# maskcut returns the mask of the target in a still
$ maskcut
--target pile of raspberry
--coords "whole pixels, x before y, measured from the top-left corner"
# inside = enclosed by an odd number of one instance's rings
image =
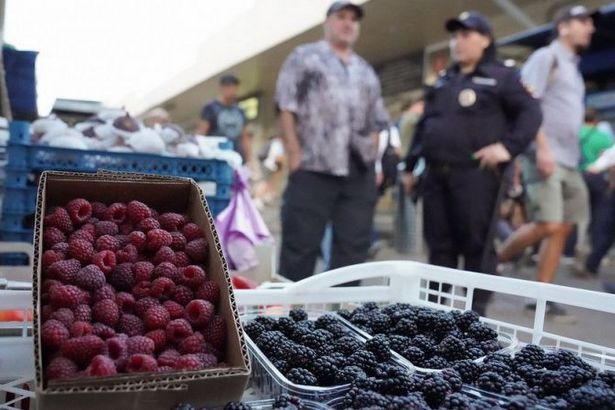
[[[222,363],[226,341],[225,320],[215,312],[220,296],[219,286],[208,278],[204,266],[208,252],[208,244],[200,228],[180,213],[160,213],[141,202],[103,204],[79,198],[70,201],[63,207],[54,207],[47,210],[43,223],[43,237],[41,305],[41,337],[46,380],[89,376],[104,377],[120,373],[190,371],[226,366]]]

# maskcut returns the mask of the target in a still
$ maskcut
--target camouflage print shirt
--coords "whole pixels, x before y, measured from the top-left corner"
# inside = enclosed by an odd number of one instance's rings
[[[353,150],[366,165],[373,166],[377,151],[370,134],[385,129],[388,125],[388,116],[384,108],[379,81],[373,69],[364,59],[353,53],[346,64],[336,55],[326,40],[297,47],[286,60],[282,67],[277,81],[276,104],[280,110],[294,113],[296,118],[297,135],[302,149],[301,169],[341,176],[348,176],[350,154]]]

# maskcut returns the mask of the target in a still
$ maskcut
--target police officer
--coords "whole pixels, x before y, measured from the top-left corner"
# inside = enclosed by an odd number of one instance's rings
[[[502,171],[506,163],[525,150],[538,131],[542,118],[539,104],[523,86],[517,70],[505,66],[496,60],[494,40],[491,27],[487,19],[477,12],[464,12],[459,17],[448,20],[445,26],[450,35],[450,46],[453,63],[438,79],[432,88],[426,93],[424,114],[417,126],[414,138],[406,159],[405,187],[408,192],[415,182],[411,172],[420,156],[426,159],[427,168],[421,190],[424,214],[424,236],[429,249],[429,264],[456,268],[459,256],[463,256],[465,270],[494,274],[497,262],[492,244],[487,242],[499,191]],[[475,292],[473,309],[483,316],[490,293],[483,291]]]

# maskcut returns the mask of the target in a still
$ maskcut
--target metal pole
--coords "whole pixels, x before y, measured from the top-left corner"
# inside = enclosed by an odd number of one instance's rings
[[[10,103],[6,84],[5,75],[3,55],[2,51],[4,43],[4,31],[5,9],[5,0],[0,0],[0,99],[1,113],[8,121],[12,121],[12,115],[10,107]]]
[[[526,29],[532,28],[538,26],[520,7],[515,4],[513,0],[492,0],[495,4],[499,6],[503,11],[512,17],[518,22]]]

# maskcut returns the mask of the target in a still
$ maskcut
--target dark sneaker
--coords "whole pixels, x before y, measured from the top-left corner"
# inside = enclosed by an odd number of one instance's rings
[[[565,309],[564,309],[559,305],[555,303],[551,302],[547,302],[547,309],[546,316],[547,320],[551,320],[554,322],[562,324],[573,324],[577,321],[576,317],[572,315],[567,313]]]

